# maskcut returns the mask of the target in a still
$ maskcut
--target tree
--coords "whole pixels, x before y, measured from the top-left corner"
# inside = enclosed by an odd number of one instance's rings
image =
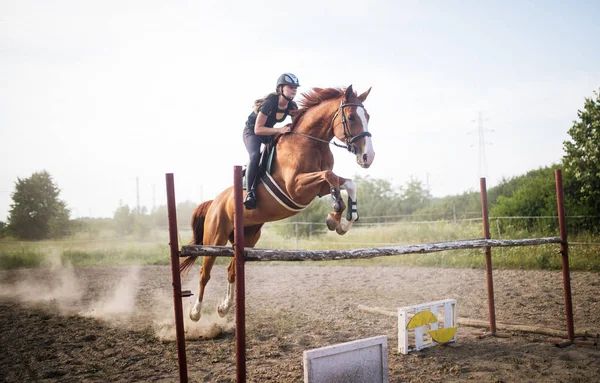
[[[578,110],[579,121],[574,121],[568,132],[572,140],[563,142],[565,154],[563,160],[565,171],[572,174],[575,187],[573,191],[579,194],[571,197],[578,199],[588,215],[600,215],[600,92],[594,92],[595,98],[585,98],[584,110]]]
[[[551,166],[530,171],[523,176],[518,177],[518,189],[506,195],[498,195],[497,204],[490,209],[490,215],[498,217],[523,216],[530,217],[549,216],[553,216],[557,215],[556,194],[554,176],[554,170]],[[554,230],[557,226],[557,221],[545,221],[534,218],[511,221],[511,225],[520,229],[539,227],[544,230]]]
[[[168,213],[166,205],[161,205],[154,209],[151,214],[151,220],[154,227],[162,229],[168,229]],[[185,228],[189,227],[189,222],[185,227]],[[179,217],[179,212],[177,212],[177,217]],[[190,216],[188,220],[191,220],[191,216]]]
[[[198,204],[190,200],[186,200],[186,201],[178,203],[176,207],[177,223],[178,228],[183,229],[191,229],[191,220],[193,213],[198,205]],[[168,224],[168,214],[164,216],[167,218],[166,224]]]
[[[119,206],[114,213],[113,217],[113,221],[115,226],[115,231],[118,236],[124,236],[132,233],[134,229],[134,218],[132,214],[128,205],[124,205],[120,202]]]
[[[359,175],[355,175],[354,181],[357,187],[358,210],[363,222],[369,222],[369,217],[373,217],[390,216],[402,214],[400,203],[400,198],[401,188],[395,188],[389,180],[383,179],[372,178],[368,175],[363,177]]]
[[[427,187],[424,186],[422,182],[412,177],[411,177],[401,195],[402,205],[404,214],[412,214],[416,211],[424,207],[428,204],[431,199],[431,195]]]
[[[13,203],[9,212],[8,223],[8,230],[19,239],[36,240],[67,235],[70,212],[64,201],[59,199],[60,190],[55,184],[50,174],[46,171],[33,173],[31,177],[23,179],[18,178],[15,184],[15,190],[12,195]]]

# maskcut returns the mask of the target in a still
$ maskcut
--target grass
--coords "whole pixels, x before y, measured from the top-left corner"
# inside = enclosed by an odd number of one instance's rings
[[[0,248],[0,268],[5,270],[9,269],[24,268],[34,268],[42,266],[45,261],[46,257],[43,253],[23,246],[19,249],[10,250],[10,251]]]
[[[266,225],[258,247],[284,249],[347,249],[384,247],[478,238],[483,237],[480,223],[453,223],[440,221],[435,223],[419,224],[394,224],[375,226],[355,226],[344,237],[331,232],[312,240],[288,239],[277,236]],[[372,266],[414,266],[460,268],[485,268],[485,260],[483,249],[469,249],[446,251],[435,253],[388,256],[367,259],[319,262],[319,264],[357,265]],[[492,264],[494,269],[533,269],[560,270],[562,266],[562,259],[559,245],[539,245],[539,246],[492,248]],[[600,239],[584,235],[568,237],[570,242],[584,242],[590,245],[570,245],[569,250],[569,268],[574,271],[600,271]],[[530,231],[521,230],[510,233],[502,233],[502,238],[515,239],[554,236],[559,234],[543,235]]]
[[[0,240],[0,269],[44,267],[59,260],[61,264],[77,266],[139,265],[169,265],[168,232],[158,231],[143,239],[132,237],[113,238],[108,232],[92,238],[83,233],[73,238],[57,241],[21,242],[8,239]],[[376,226],[356,225],[344,237],[332,232],[309,238],[283,238],[272,227],[278,223],[266,224],[257,247],[277,249],[342,249],[373,248],[477,238],[482,237],[482,230],[478,223],[463,223],[457,224],[442,221],[424,224],[389,224]],[[370,259],[318,262],[319,265],[385,266],[413,266],[463,268],[485,268],[485,261],[482,249],[445,251],[436,253],[378,257]],[[561,270],[561,258],[558,245],[538,245],[540,246],[492,248],[492,261],[494,269],[538,269]],[[572,271],[600,271],[600,239],[584,235],[568,237],[570,242],[594,243],[590,245],[571,245],[569,249],[569,262]],[[502,233],[503,238],[517,239],[548,236],[527,232]],[[180,245],[187,244],[192,234],[188,231],[181,231],[179,241]],[[219,256],[217,264],[227,264],[231,259]]]
[[[102,237],[94,239],[86,238],[85,233],[78,237],[61,240],[34,241],[26,242],[7,239],[0,240],[0,269],[10,269],[26,267],[43,267],[59,262],[63,265],[86,266],[131,265],[135,264],[146,265],[170,264],[169,253],[168,234],[164,232],[157,232],[147,238],[142,239],[133,237],[108,238]],[[183,243],[187,243],[188,239],[182,239]]]

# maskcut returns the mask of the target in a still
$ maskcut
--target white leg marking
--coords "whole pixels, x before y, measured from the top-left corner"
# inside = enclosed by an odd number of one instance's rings
[[[340,225],[343,231],[346,232],[350,229],[355,218],[354,219],[355,214],[353,214],[353,220],[351,221],[349,221],[342,217],[341,220]]]
[[[190,317],[193,321],[197,321],[199,320],[201,316],[202,302],[198,300],[197,299],[190,311]]]
[[[341,186],[340,184],[340,189],[347,190],[349,196],[355,203],[357,200],[357,189],[356,185],[352,180],[348,179]],[[341,221],[342,229],[343,227],[345,232],[349,229],[352,223],[359,218],[357,212],[353,212],[351,221],[346,225],[348,225],[348,229],[344,229],[344,221],[348,222],[344,217]],[[350,210],[350,205],[346,207]]]
[[[357,190],[356,185],[352,180],[348,179],[344,182],[344,183],[340,185],[340,189],[345,190],[347,191],[350,198],[355,201],[356,199],[356,192]]]
[[[228,313],[234,302],[234,296],[235,288],[234,283],[229,283],[227,287],[227,295],[223,302],[218,306],[218,312],[221,317],[223,317]]]

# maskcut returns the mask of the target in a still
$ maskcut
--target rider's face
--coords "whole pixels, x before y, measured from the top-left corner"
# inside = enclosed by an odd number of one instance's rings
[[[294,98],[297,92],[297,86],[288,85],[284,85],[283,88],[283,93],[287,98],[292,99]]]

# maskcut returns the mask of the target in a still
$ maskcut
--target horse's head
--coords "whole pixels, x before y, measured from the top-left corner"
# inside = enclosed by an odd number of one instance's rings
[[[363,105],[372,88],[357,96],[351,85],[346,89],[344,97],[341,99],[339,109],[333,118],[332,123],[334,134],[338,139],[346,143],[348,150],[356,155],[357,163],[364,168],[368,168],[372,164],[375,155],[371,139],[371,134],[368,130],[369,115]]]

